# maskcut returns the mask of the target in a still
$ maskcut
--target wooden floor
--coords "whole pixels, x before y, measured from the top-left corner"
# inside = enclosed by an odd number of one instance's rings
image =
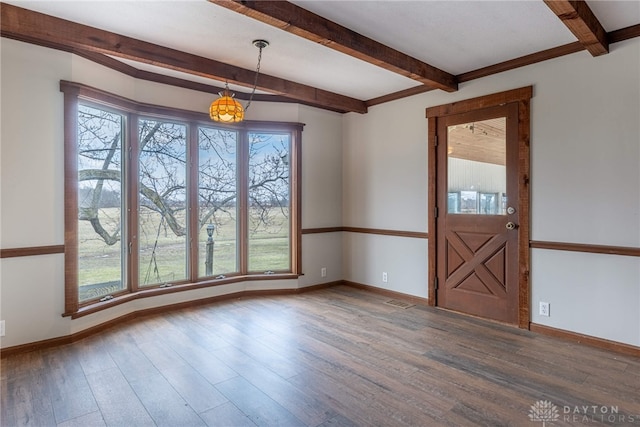
[[[404,309],[387,303],[391,298],[344,286],[295,295],[241,299],[137,320],[71,345],[8,357],[2,360],[1,426],[203,426],[445,426],[486,425],[543,426],[570,425],[640,425],[640,360],[427,307],[415,306]],[[540,413],[541,405],[558,412]]]

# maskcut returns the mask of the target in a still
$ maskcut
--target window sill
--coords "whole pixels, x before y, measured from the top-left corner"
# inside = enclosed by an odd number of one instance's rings
[[[133,300],[198,289],[241,282],[251,281],[274,280],[285,280],[296,279],[303,274],[287,273],[275,273],[273,274],[255,275],[233,276],[194,283],[179,284],[175,284],[168,286],[140,290],[134,293],[128,293],[115,296],[111,299],[104,301],[95,301],[82,306],[76,312],[67,312],[62,314],[63,317],[69,317],[75,319],[99,312]],[[185,302],[184,305],[193,305],[198,303],[198,300]],[[157,307],[158,312],[163,311],[164,307]],[[227,298],[234,293],[221,296]]]

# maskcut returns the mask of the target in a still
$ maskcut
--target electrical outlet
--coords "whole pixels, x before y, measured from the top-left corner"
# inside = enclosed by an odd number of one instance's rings
[[[382,281],[385,283],[389,282],[388,281],[388,276],[387,272],[383,272],[382,275]]]
[[[549,317],[550,315],[550,304],[547,302],[539,302],[539,315]]]
[[[322,267],[321,270],[321,277],[323,278],[327,276],[327,269],[326,267]]]
[[[0,322],[0,337],[5,336],[5,322],[6,321],[2,320]]]

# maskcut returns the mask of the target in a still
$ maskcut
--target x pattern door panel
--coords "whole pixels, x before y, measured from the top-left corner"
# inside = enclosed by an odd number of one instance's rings
[[[464,222],[469,222],[469,218],[452,218],[443,238],[444,256],[441,260],[443,264],[444,282],[439,293],[439,302],[447,308],[497,320],[509,321],[511,316],[512,288],[513,284],[508,282],[514,277],[515,269],[507,263],[514,256],[515,244],[510,233],[504,229],[504,218],[474,218],[472,227],[465,227]]]
[[[505,105],[446,117],[438,122],[438,134],[446,143],[438,145],[438,203],[443,214],[437,218],[438,277],[440,285],[437,291],[437,304],[442,307],[508,323],[518,323],[518,245],[517,214],[510,204],[518,199],[517,166],[517,135],[514,131],[517,123],[517,111],[513,106]]]
[[[506,294],[505,271],[505,261],[506,239],[500,235],[493,236],[486,234],[459,233],[449,232],[447,236],[447,262],[448,272],[447,283],[454,283],[453,287],[459,291],[475,293],[481,295],[502,297]]]

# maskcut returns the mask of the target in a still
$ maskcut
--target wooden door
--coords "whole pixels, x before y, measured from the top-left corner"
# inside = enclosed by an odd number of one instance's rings
[[[439,117],[437,121],[437,238],[437,305],[449,309],[513,324],[518,324],[519,262],[518,202],[519,198],[518,171],[518,104],[514,102],[464,113]]]

